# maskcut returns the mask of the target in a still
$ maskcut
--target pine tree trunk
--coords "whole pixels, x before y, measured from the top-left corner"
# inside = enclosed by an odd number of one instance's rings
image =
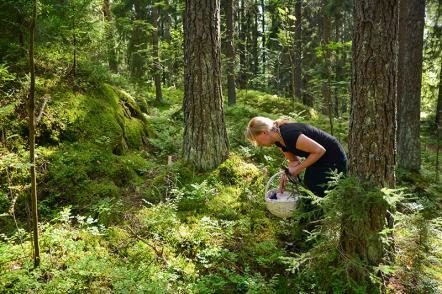
[[[34,256],[34,267],[38,267],[40,264],[40,251],[39,246],[38,223],[37,188],[36,176],[35,159],[35,87],[35,76],[34,53],[34,39],[36,20],[36,12],[37,0],[33,0],[33,4],[32,17],[30,26],[29,45],[29,54],[30,76],[30,88],[28,105],[29,117],[28,123],[29,127],[30,162],[31,164],[30,170],[31,182],[31,196],[32,220],[33,234]]]
[[[72,3],[72,23],[73,45],[73,70],[72,68],[73,76],[74,80],[76,76],[77,58],[77,42],[76,38],[77,32],[76,34],[75,11],[75,3]]]
[[[145,63],[146,60],[144,50],[146,50],[146,43],[147,37],[143,22],[145,21],[145,8],[141,0],[134,0],[134,7],[135,21],[132,26],[133,26],[130,40],[128,46],[129,65],[130,73],[132,79],[141,79],[144,73]]]
[[[397,142],[398,166],[410,170],[419,171],[421,163],[420,142],[420,112],[421,90],[422,66],[423,40],[423,34],[425,18],[425,0],[416,1],[408,0],[401,0],[399,11],[400,16],[399,23],[399,49],[398,72],[398,125]]]
[[[228,96],[228,104],[233,106],[236,102],[235,77],[235,63],[236,57],[234,43],[235,38],[234,37],[234,30],[235,32],[234,23],[235,25],[234,18],[234,9],[233,5],[234,5],[232,0],[226,0],[226,12],[227,34],[227,48],[226,56],[228,60],[227,62]]]
[[[153,28],[152,32],[153,58],[153,73],[156,92],[156,100],[159,104],[163,102],[161,85],[162,82],[161,79],[161,67],[159,55],[159,48],[158,25],[158,8],[154,7],[152,9],[152,22]]]
[[[436,112],[436,121],[435,119],[436,127],[437,145],[436,158],[436,182],[439,183],[440,163],[440,144],[442,136],[442,62],[440,68],[439,89],[438,98]]]
[[[324,53],[323,68],[324,77],[324,81],[322,85],[323,104],[324,113],[328,114],[329,118],[330,128],[330,132],[333,136],[333,115],[331,94],[330,87],[330,75],[331,71],[330,66],[330,51],[328,47],[330,39],[331,31],[331,23],[329,15],[323,12],[322,27],[322,48]],[[323,10],[325,9],[326,3],[324,0],[323,5]]]
[[[169,0],[163,1],[168,8],[159,10],[160,14],[160,24],[161,32],[160,37],[168,43],[172,39],[171,32],[172,21],[171,12],[169,5],[173,5],[173,3],[169,4]],[[168,68],[162,72],[162,81],[163,85],[168,85],[168,86],[172,85],[173,78],[172,77],[176,75],[175,72],[176,72],[174,64],[178,61],[174,61],[172,62],[168,62],[163,65]]]
[[[165,40],[169,40],[171,39],[171,35],[170,30],[172,20],[170,14],[170,9],[160,9],[161,19],[161,37]],[[165,0],[164,2],[166,6],[169,6],[169,0]]]
[[[395,187],[395,173],[396,105],[398,34],[398,0],[376,1],[361,0],[355,1],[352,57],[351,112],[349,134],[349,169],[351,174],[359,179],[362,185],[373,187]],[[378,201],[368,204],[366,221],[354,222],[349,215],[343,215],[342,221],[341,245],[344,256],[359,258],[364,264],[375,266],[379,264],[385,256],[385,252],[381,239],[380,232],[385,228],[387,213],[385,203]],[[364,271],[350,271],[350,275],[357,280],[364,280],[370,282]]]
[[[395,164],[396,106],[397,62],[397,23],[397,0],[387,2],[377,1],[373,3],[365,0],[355,2],[352,66],[352,98],[349,139],[349,164],[351,173],[380,186],[386,185],[390,187],[394,186],[395,180],[394,168]]]
[[[295,102],[297,98],[296,93],[296,81],[295,83],[296,77],[296,68],[294,58],[295,60],[295,48],[289,48],[288,51],[289,61],[290,65],[291,79],[290,83],[291,87],[291,96],[293,104]]]
[[[204,170],[215,168],[228,157],[228,142],[224,119],[221,85],[220,60],[220,0],[186,0],[184,23],[185,83],[184,104],[184,119],[185,125],[183,151],[184,159],[194,164],[197,169]]]
[[[107,47],[108,62],[109,68],[112,72],[116,73],[118,72],[118,68],[117,57],[115,46],[115,41],[113,36],[112,15],[111,17],[110,6],[110,1],[108,0],[103,0],[102,11],[104,16],[105,22],[106,37]]]
[[[264,0],[261,0],[261,5],[262,13],[261,17],[262,41],[262,73],[265,74],[266,72],[266,42],[265,23],[265,5]]]
[[[436,118],[435,123],[436,121],[436,126],[440,129],[442,129],[442,64],[441,62],[440,69],[439,90],[438,97],[436,113]]]
[[[252,44],[253,67],[253,73],[255,78],[258,74],[259,68],[259,60],[258,43],[258,39],[259,35],[258,30],[258,12],[257,3],[253,3],[253,15],[254,21],[253,25]]]
[[[295,24],[295,28],[294,61],[295,71],[294,75],[295,91],[295,96],[299,101],[302,100],[302,0],[296,0],[295,5],[295,15],[296,19]]]
[[[340,53],[338,52],[336,56],[335,67],[335,83],[337,83],[341,81],[342,77],[342,58]],[[341,14],[338,12],[335,16],[335,42],[341,42],[340,36],[341,34]],[[333,100],[335,101],[334,106],[334,114],[335,118],[340,116],[339,107],[341,103],[340,103],[338,86],[335,86],[334,95],[335,99]]]
[[[241,4],[240,10],[239,13],[239,19],[238,23],[240,28],[239,44],[238,45],[240,60],[240,71],[238,79],[238,84],[241,89],[245,89],[247,86],[247,79],[246,74],[247,70],[246,57],[246,35],[247,29],[246,22],[245,3],[244,5],[245,0],[240,0]]]
[[[253,56],[253,52],[254,48],[253,43],[254,28],[253,25],[253,16],[251,4],[248,2],[246,2],[245,11],[245,29],[246,39],[245,48],[246,46],[245,55],[245,70],[246,68],[245,77],[245,82],[247,88],[249,82],[250,76],[254,71]]]

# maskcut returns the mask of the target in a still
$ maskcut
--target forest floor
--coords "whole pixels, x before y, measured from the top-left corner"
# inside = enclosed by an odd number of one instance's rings
[[[300,233],[297,217],[283,220],[271,215],[265,208],[264,187],[270,176],[278,171],[284,162],[280,153],[274,148],[256,148],[245,142],[244,128],[251,117],[259,115],[275,118],[286,116],[300,122],[305,122],[329,131],[328,118],[311,109],[282,97],[251,90],[239,91],[237,105],[224,107],[230,146],[230,158],[212,172],[198,172],[180,159],[183,128],[182,89],[164,88],[164,104],[158,104],[153,101],[154,94],[145,89],[132,94],[108,83],[77,91],[63,86],[52,90],[45,114],[39,124],[37,153],[40,222],[41,267],[32,270],[32,243],[25,229],[28,208],[25,197],[17,197],[26,187],[26,153],[23,140],[12,138],[2,151],[1,170],[9,175],[1,208],[0,224],[5,229],[0,242],[0,292],[76,293],[81,292],[150,293],[271,293],[320,292],[326,289],[339,293],[350,287],[361,292],[357,285],[351,285],[336,268],[323,266],[317,262],[334,259],[337,251],[321,252],[302,252],[287,245],[295,242]],[[421,293],[436,293],[442,290],[442,220],[440,215],[442,184],[435,182],[435,153],[432,132],[424,130],[422,151],[423,167],[420,175],[398,171],[398,186],[405,200],[398,210],[395,236],[398,255],[394,264],[384,265],[382,270],[389,278],[388,292],[405,293],[411,289]],[[346,147],[349,118],[345,115],[334,120],[335,135]],[[321,240],[321,248],[334,248],[338,229],[326,240]],[[20,221],[16,226],[12,214]],[[170,155],[174,163],[167,164]]]

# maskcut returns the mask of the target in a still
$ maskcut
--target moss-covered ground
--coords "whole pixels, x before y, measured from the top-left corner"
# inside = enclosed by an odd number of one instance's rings
[[[52,89],[45,113],[39,124],[37,156],[40,224],[41,267],[32,270],[32,243],[25,231],[28,213],[27,198],[27,168],[23,134],[24,123],[17,122],[11,130],[19,135],[10,138],[7,145],[1,149],[0,172],[4,177],[0,191],[0,224],[2,228],[0,244],[0,292],[12,293],[317,293],[324,291],[344,292],[347,288],[338,275],[323,279],[329,270],[295,265],[299,252],[289,246],[295,241],[296,219],[283,220],[271,215],[265,208],[264,189],[267,179],[285,163],[276,149],[256,148],[244,141],[244,128],[251,117],[259,115],[275,118],[285,116],[329,130],[328,119],[314,110],[284,98],[251,90],[238,92],[238,104],[224,107],[230,146],[230,157],[214,171],[198,172],[181,160],[183,117],[181,109],[183,93],[180,89],[168,88],[163,90],[165,103],[160,105],[147,98],[155,96],[148,92],[132,95],[113,85],[102,84],[79,91],[60,86]],[[397,246],[401,254],[391,270],[388,291],[393,292],[416,288],[418,293],[438,292],[442,279],[441,260],[442,254],[441,217],[433,212],[440,210],[441,185],[434,182],[434,150],[423,146],[423,175],[400,173],[399,185],[407,188],[407,206],[401,210],[398,225]],[[334,121],[334,135],[346,146],[348,118],[342,117]],[[425,254],[426,260],[415,259],[417,254]],[[424,132],[424,138],[431,138],[431,132]],[[170,155],[173,163],[167,164]]]

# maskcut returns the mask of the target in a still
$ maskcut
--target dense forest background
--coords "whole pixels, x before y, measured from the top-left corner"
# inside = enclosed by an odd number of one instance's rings
[[[434,0],[418,1],[253,0],[33,0],[0,0],[0,292],[81,293],[85,292],[136,293],[437,293],[442,291],[442,239],[440,155],[442,129],[442,2]],[[323,210],[323,217],[309,234],[309,249],[297,246],[300,224],[308,216],[296,214],[290,219],[280,219],[267,212],[264,199],[266,181],[286,163],[277,149],[252,147],[244,138],[244,131],[248,121],[258,115],[309,123],[330,133],[342,143],[349,155],[349,174],[347,178],[334,177],[337,186],[322,199],[303,191]]]

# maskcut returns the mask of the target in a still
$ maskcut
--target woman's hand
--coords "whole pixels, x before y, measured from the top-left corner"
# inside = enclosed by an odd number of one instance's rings
[[[291,175],[296,177],[297,176],[303,171],[303,169],[300,161],[293,161],[288,163],[288,169]]]

